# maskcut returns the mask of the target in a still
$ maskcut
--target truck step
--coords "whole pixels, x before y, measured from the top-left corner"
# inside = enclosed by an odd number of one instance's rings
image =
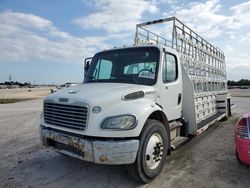
[[[179,136],[177,137],[173,140],[171,142],[171,149],[174,150],[178,149],[179,147],[186,143],[189,139],[188,137],[183,137]]]
[[[180,129],[182,125],[179,121],[174,121],[169,123],[170,131],[170,139],[171,141],[180,136]]]
[[[169,123],[170,130],[172,130],[182,126],[182,124],[178,121],[174,121]]]

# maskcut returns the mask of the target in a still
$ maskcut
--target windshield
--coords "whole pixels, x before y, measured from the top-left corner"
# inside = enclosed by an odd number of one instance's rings
[[[105,82],[126,83],[139,84],[148,85],[152,85],[156,83],[158,66],[159,62],[159,56],[160,52],[158,48],[154,47],[141,47],[139,48],[133,48],[114,50],[99,53],[94,56],[91,63],[85,79],[85,83],[94,82]]]

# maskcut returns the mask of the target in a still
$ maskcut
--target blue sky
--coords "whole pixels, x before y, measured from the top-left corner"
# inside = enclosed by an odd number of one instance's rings
[[[171,16],[176,16],[202,36],[223,50],[226,56],[228,79],[232,79],[237,80],[243,78],[250,79],[250,1],[232,0],[205,0],[201,1],[173,0],[78,0],[71,1],[64,0],[0,0],[0,82],[6,81],[11,73],[13,80],[42,84],[73,82],[81,82],[83,78],[83,59],[92,55],[100,50],[120,46],[133,44],[133,38],[135,30],[135,24],[155,19],[163,18]]]

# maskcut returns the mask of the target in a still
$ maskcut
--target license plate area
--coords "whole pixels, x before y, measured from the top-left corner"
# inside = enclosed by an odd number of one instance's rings
[[[59,151],[61,150],[76,154],[81,156],[84,157],[84,151],[83,151],[80,149],[73,146],[68,145],[63,143],[58,142],[51,139],[47,139],[47,144],[50,148],[51,147],[58,149]]]
[[[84,157],[85,149],[85,142],[79,138],[60,134],[53,132],[48,132],[48,131],[44,133],[45,141],[45,145],[46,145],[55,149],[59,151],[64,151],[78,155],[82,157]]]

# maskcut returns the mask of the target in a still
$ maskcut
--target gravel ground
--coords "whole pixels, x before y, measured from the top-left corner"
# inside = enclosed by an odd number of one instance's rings
[[[194,138],[180,149],[174,152],[172,156],[168,158],[162,173],[150,183],[146,185],[139,184],[129,177],[125,169],[121,166],[112,166],[98,165],[82,161],[61,155],[49,150],[42,148],[39,142],[38,130],[39,118],[42,107],[42,100],[40,99],[11,104],[4,104],[0,105],[0,187],[101,187],[200,187],[249,187],[250,183],[250,167],[239,164],[235,157],[235,153],[233,131],[233,126],[237,120],[237,113],[244,111],[250,111],[250,98],[244,97],[236,97],[232,99],[236,105],[233,117],[226,121],[217,123],[200,136]]]
[[[243,97],[250,97],[250,89],[241,89],[235,88],[237,89],[231,89],[229,90],[232,95],[232,96]]]

